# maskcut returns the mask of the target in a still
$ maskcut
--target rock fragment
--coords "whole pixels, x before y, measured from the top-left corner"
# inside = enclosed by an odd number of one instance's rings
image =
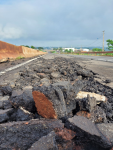
[[[111,143],[110,143],[109,139],[108,139],[102,134],[101,133],[98,129],[97,126],[88,119],[82,116],[75,116],[73,117],[68,119],[68,120],[65,125],[66,127],[71,129],[77,133],[77,135],[81,137],[81,138],[83,137],[85,138],[81,140],[83,141],[87,141],[87,140],[97,144],[103,147],[104,148],[109,148],[111,147]]]
[[[1,90],[4,96],[5,95],[11,95],[12,93],[12,88],[9,86],[3,86],[1,89]]]
[[[33,144],[29,150],[48,150],[53,149],[54,150],[58,150],[57,144],[55,138],[56,135],[54,131],[50,132],[47,136],[44,136],[38,140],[38,141]]]
[[[38,113],[44,117],[44,115],[47,119],[47,114],[49,114],[48,117],[50,117],[50,116],[54,118],[61,118],[67,116],[67,114],[71,113],[73,109],[77,108],[76,107],[76,103],[75,98],[77,94],[83,86],[82,82],[78,81],[73,85],[67,83],[70,83],[68,82],[63,82],[51,85],[49,87],[45,86],[34,87],[32,92],[33,96],[37,109]],[[49,115],[52,114],[53,114],[53,116]]]
[[[36,106],[38,114],[45,118],[53,119],[57,118],[57,114],[55,112],[52,102],[49,100],[47,98],[44,94],[38,91],[33,91],[33,97],[35,102],[35,106]]]
[[[3,96],[5,97],[1,97],[0,100],[0,108],[3,109],[7,109],[12,108],[12,106],[10,102],[9,101],[9,96]]]
[[[16,110],[15,111],[10,117],[10,120],[13,121],[26,121],[30,120],[34,118],[34,115],[21,107],[20,107]]]
[[[9,116],[15,111],[13,109],[1,110],[0,108],[0,123],[1,123],[5,122],[9,120]]]
[[[84,69],[78,69],[77,72],[78,75],[82,75],[84,77],[89,77],[93,76],[93,73],[88,70]]]
[[[50,80],[46,78],[44,78],[40,80],[40,83],[46,86],[49,86],[50,84]]]
[[[39,119],[41,120],[35,119],[37,120],[24,121],[1,124],[0,127],[0,149],[17,149],[24,150],[29,149],[32,145],[34,143],[40,139],[41,137],[45,136],[55,129],[56,128],[63,128],[64,126],[64,125],[60,120],[52,119]],[[7,139],[8,137],[8,141]]]
[[[65,128],[63,129],[58,129],[56,130],[56,134],[61,137],[63,138],[61,139],[68,140],[66,141],[71,140],[76,136],[76,133],[73,131]]]
[[[10,98],[10,103],[16,108],[20,107],[20,106],[24,108],[30,112],[32,112],[36,111],[35,107],[35,103],[33,99],[32,92],[31,90],[26,90],[24,91],[18,90],[15,91],[14,90]]]
[[[61,76],[59,72],[52,72],[51,75],[52,78],[60,78],[60,76]]]
[[[107,100],[107,98],[106,97],[95,93],[87,92],[80,91],[77,95],[76,99],[77,98],[78,99],[82,99],[87,97],[88,94],[90,97],[94,97],[96,99],[97,103],[98,104],[102,102],[106,102]]]
[[[100,130],[102,134],[104,139],[106,139],[107,140],[105,141],[109,143],[112,148],[113,146],[113,124],[111,123],[104,123],[100,124],[97,124],[98,129]],[[105,137],[106,138],[104,138],[104,137]]]

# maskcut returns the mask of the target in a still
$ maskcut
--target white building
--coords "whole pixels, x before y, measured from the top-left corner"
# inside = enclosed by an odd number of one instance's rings
[[[84,51],[89,52],[89,49],[85,49],[81,50]]]

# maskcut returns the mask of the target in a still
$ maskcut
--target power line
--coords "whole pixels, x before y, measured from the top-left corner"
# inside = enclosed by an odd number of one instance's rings
[[[100,37],[97,39],[92,43],[87,46],[89,46],[93,45],[93,44],[99,40],[101,40],[99,39],[103,36]]]

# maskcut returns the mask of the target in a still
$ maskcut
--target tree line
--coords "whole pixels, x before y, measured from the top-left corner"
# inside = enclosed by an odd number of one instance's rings
[[[45,48],[41,47],[37,47],[39,48],[33,46],[23,45],[22,46],[34,49],[43,50]]]
[[[107,46],[107,48],[108,50],[113,51],[113,40],[109,39],[107,40],[106,40],[108,48]],[[95,52],[101,52],[103,50],[99,48],[93,48],[92,51]]]

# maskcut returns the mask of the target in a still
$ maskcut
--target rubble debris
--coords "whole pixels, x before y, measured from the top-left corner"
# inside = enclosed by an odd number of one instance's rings
[[[74,109],[76,108],[76,103],[75,98],[74,98],[79,91],[82,87],[83,86],[81,82],[79,81],[77,81],[74,85],[68,84],[67,83],[69,82],[64,82],[51,85],[49,87],[43,86],[34,87],[33,90],[33,97],[35,101],[38,113],[44,117],[45,116],[46,118],[50,117],[50,116],[54,118],[60,118],[64,117]],[[52,114],[53,114],[53,116],[49,115]],[[45,108],[43,111],[43,107]],[[49,114],[48,117],[47,116],[47,114]],[[42,93],[44,94],[41,94]]]
[[[78,102],[79,106],[81,111],[86,111],[91,112],[95,109],[96,105],[96,99],[92,97],[92,98],[88,95],[87,94],[87,98],[79,99]]]
[[[32,91],[33,86],[32,88],[32,86],[27,86],[23,88],[23,91],[27,91],[28,90]]]
[[[107,83],[111,83],[111,80],[109,79],[107,79],[103,82]]]
[[[92,122],[99,123],[107,123],[107,120],[106,115],[104,111],[101,107],[98,106],[94,109],[93,110],[91,113],[91,115],[90,119]]]
[[[9,117],[10,121],[27,121],[33,119],[34,119],[34,115],[23,108],[21,107],[20,107],[16,110],[15,110],[13,114]]]
[[[49,86],[50,84],[50,80],[46,78],[44,78],[40,80],[40,83],[46,86]]]
[[[60,77],[60,73],[58,72],[52,72],[51,74],[51,78],[59,78]]]
[[[26,121],[15,122],[2,124],[0,126],[0,149],[17,149],[24,150],[29,149],[32,145],[34,143],[40,139],[41,137],[45,136],[55,129],[56,128],[62,128],[64,127],[63,122],[62,124],[60,120],[52,119],[39,119],[41,120],[35,119],[37,120],[31,120],[26,122]],[[9,137],[10,135],[10,139]]]
[[[57,116],[53,107],[53,105],[51,101],[47,99],[47,98],[44,94],[39,92],[40,91],[33,91],[33,96],[37,110],[38,114],[45,118],[53,119],[57,119]]]
[[[95,80],[95,73],[78,65],[74,57],[74,59],[57,58],[48,60],[40,58],[25,66],[23,66],[20,71],[15,74],[8,74],[9,77],[0,82],[0,99],[1,117],[0,132],[0,149],[17,149],[24,150],[28,149],[32,146],[36,146],[34,148],[41,145],[41,143],[48,143],[44,140],[48,139],[49,142],[49,134],[51,131],[55,133],[54,136],[51,136],[50,141],[53,140],[53,147],[56,146],[60,150],[75,150],[79,149],[82,150],[90,150],[91,148],[94,150],[108,150],[113,147],[112,142],[112,128],[110,127],[113,123],[113,89],[103,85]],[[56,122],[52,124],[52,128],[51,126],[51,122]],[[63,123],[65,124],[65,128],[63,128]],[[61,126],[56,123],[60,122]],[[11,108],[11,112],[10,113],[9,108]],[[108,128],[109,132],[106,134]],[[51,145],[52,141],[47,147]],[[41,148],[45,145],[43,144]],[[11,81],[12,83],[12,88],[11,85]],[[62,124],[60,120],[62,120]]]
[[[65,128],[63,129],[58,129],[56,130],[56,134],[61,137],[63,138],[61,139],[68,140],[66,141],[71,140],[76,136],[76,133],[73,131]]]
[[[65,124],[66,127],[76,132],[78,136],[82,138],[83,137],[85,138],[81,140],[83,141],[87,141],[87,140],[102,146],[104,148],[111,148],[112,145],[111,144],[109,140],[110,139],[108,139],[98,130],[97,126],[88,119],[82,116],[75,116],[73,117],[68,119],[68,120]]]
[[[13,89],[15,86],[15,82],[11,81],[10,80],[10,85]]]
[[[10,100],[9,100],[13,107],[17,108],[21,106],[22,107],[29,111],[30,112],[35,112],[36,111],[35,107],[35,103],[33,99],[32,92],[31,90],[27,90],[23,91],[19,90],[20,91],[16,91],[12,92],[12,94],[10,98]],[[18,95],[16,95],[17,92]]]
[[[53,149],[54,150],[58,150],[58,149],[55,138],[56,135],[54,131],[50,132],[47,136],[44,136],[41,138],[31,146],[31,148],[27,150],[48,150]]]
[[[111,123],[103,123],[101,124],[97,124],[98,129],[99,129],[104,136],[103,138],[106,137],[106,138],[109,142],[111,147],[113,147],[113,124]]]
[[[9,86],[4,86],[0,88],[2,89],[1,90],[3,94],[4,95],[9,95],[9,97],[12,93],[12,88]]]
[[[1,96],[0,99],[0,109],[7,109],[12,108],[12,106],[9,101],[9,96],[3,96],[5,97]]]
[[[82,76],[85,77],[89,77],[93,76],[93,73],[88,70],[84,69],[79,69],[78,71],[77,69],[77,74]]]
[[[14,112],[14,109],[1,110],[0,108],[0,123],[1,123],[5,122],[9,120],[9,116]]]
[[[94,97],[96,99],[97,103],[98,104],[102,102],[102,101],[105,102],[107,101],[107,98],[106,97],[95,93],[87,92],[80,91],[77,95],[76,99],[77,98],[78,99],[82,99],[87,97],[88,94],[90,97]]]
[[[4,59],[0,59],[0,63],[3,63],[9,61],[9,58],[2,58]]]
[[[91,118],[91,114],[86,111],[80,111],[75,114],[78,116],[82,116],[88,118],[88,119]]]

